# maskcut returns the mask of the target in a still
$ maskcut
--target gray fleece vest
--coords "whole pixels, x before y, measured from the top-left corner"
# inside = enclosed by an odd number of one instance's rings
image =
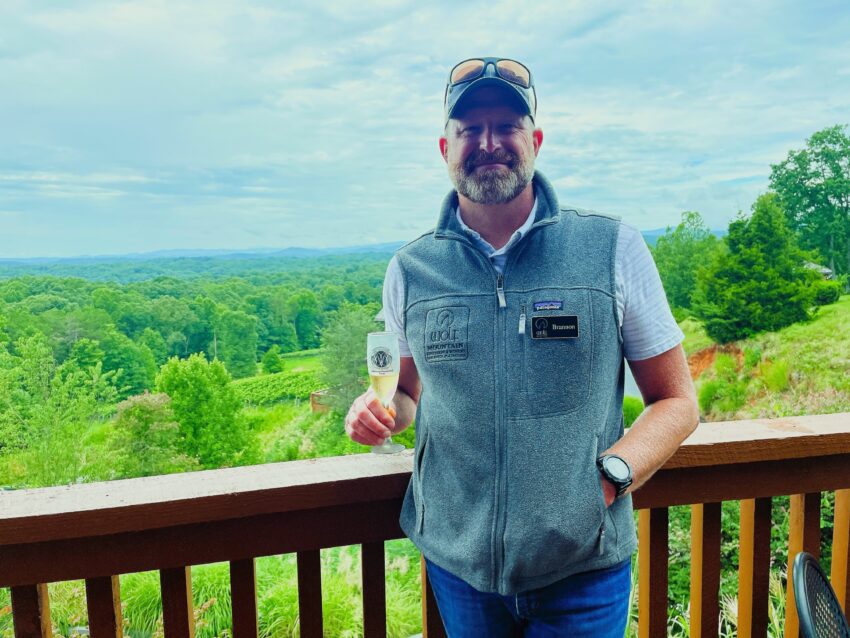
[[[452,191],[444,202],[437,228],[402,247],[396,254],[405,282],[404,329],[423,387],[417,413],[415,460],[401,515],[401,527],[424,556],[482,591],[509,594],[545,586],[575,573],[611,566],[628,558],[636,546],[631,499],[625,496],[606,509],[595,458],[623,435],[623,371],[622,340],[616,317],[614,266],[619,222],[613,218],[577,208],[560,208],[551,184],[538,172],[534,179],[538,207],[534,225],[510,252],[502,277],[460,228],[455,217],[458,196]]]

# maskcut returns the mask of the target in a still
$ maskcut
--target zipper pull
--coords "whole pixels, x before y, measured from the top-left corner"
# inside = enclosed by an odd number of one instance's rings
[[[497,295],[500,308],[506,308],[507,307],[504,291],[504,278],[502,274],[499,274],[497,278]]]
[[[521,313],[519,319],[519,327],[518,331],[520,335],[524,335],[526,331],[526,307],[524,304],[521,308]]]
[[[605,538],[605,524],[604,519],[602,525],[600,532],[599,541],[599,554],[600,556],[604,554]]]

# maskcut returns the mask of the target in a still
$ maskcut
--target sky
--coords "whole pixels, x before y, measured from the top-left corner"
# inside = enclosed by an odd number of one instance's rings
[[[684,210],[700,211],[710,228],[721,229],[768,187],[769,170],[820,128],[850,122],[850,1],[607,2],[569,1],[420,2],[404,0],[234,2],[222,1],[65,2],[0,0],[0,258],[119,254],[171,249],[230,249],[349,246],[411,239],[432,227],[450,183],[438,149],[446,75],[455,63],[474,56],[504,56],[524,61],[534,74],[539,102],[537,122],[545,135],[536,166],[555,184],[562,202],[614,214],[644,231],[677,224]]]

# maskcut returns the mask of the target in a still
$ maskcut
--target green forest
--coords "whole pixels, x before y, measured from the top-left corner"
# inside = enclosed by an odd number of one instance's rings
[[[391,252],[300,257],[255,256],[77,260],[42,263],[0,263],[0,489],[19,489],[369,452],[345,436],[341,414],[367,383],[363,353],[366,333],[376,329],[384,274]],[[674,314],[682,329],[704,421],[850,411],[850,143],[845,126],[814,132],[805,145],[771,168],[769,190],[736,216],[719,239],[697,211],[688,211],[651,247]],[[334,613],[324,624],[329,636],[356,636],[363,628],[359,604],[359,556],[356,547],[323,551],[323,592]],[[278,637],[298,635],[294,558],[288,556],[258,559],[258,590],[261,634]],[[388,635],[404,637],[420,631],[418,552],[406,540],[387,543]],[[229,628],[227,565],[194,567],[194,597],[199,613],[198,636],[222,636]],[[162,634],[156,574],[129,574],[121,577],[127,631],[135,638]],[[675,507],[671,515],[671,633],[682,633],[688,594],[689,510]],[[86,623],[84,589],[80,583],[51,584],[52,618],[58,632],[68,637]],[[737,503],[726,503],[723,514],[723,595],[730,602],[735,590]],[[777,579],[782,579],[788,500],[775,498],[773,556]],[[8,590],[0,590],[0,635],[12,636]],[[311,412],[310,393],[325,389],[330,412]],[[639,397],[625,399],[627,422],[632,423],[643,407]],[[832,506],[828,495],[824,501],[822,528],[830,529]],[[414,426],[395,439],[412,448]],[[723,621],[726,635],[735,634],[732,616]]]

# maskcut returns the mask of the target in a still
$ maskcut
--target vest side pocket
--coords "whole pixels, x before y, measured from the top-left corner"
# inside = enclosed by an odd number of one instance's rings
[[[421,534],[424,528],[425,506],[423,490],[423,473],[425,462],[425,455],[429,436],[425,432],[421,446],[416,459],[416,465],[415,469],[417,480],[416,490],[417,520],[417,533]]]

